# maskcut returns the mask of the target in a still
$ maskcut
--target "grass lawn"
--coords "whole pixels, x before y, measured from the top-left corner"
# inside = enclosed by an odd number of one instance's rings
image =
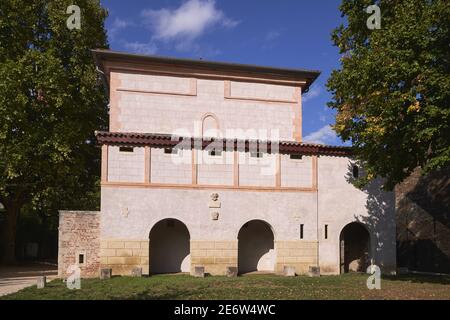
[[[114,277],[108,280],[90,279],[82,279],[80,290],[69,290],[61,280],[54,280],[49,283],[46,288],[38,290],[35,286],[24,289],[18,292],[1,298],[2,299],[253,299],[257,300],[262,299],[450,299],[450,276],[431,276],[415,275],[391,276],[382,278],[381,285],[381,290],[369,290],[366,286],[367,274],[347,274],[340,276],[323,276],[319,278],[312,278],[304,276],[292,277],[285,277],[274,275],[248,275],[235,278],[218,277],[195,278],[188,275],[158,275],[140,278],[124,277]]]

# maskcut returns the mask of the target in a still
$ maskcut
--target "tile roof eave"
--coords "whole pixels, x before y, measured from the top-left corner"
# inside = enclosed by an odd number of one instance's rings
[[[151,146],[163,148],[176,146],[187,149],[196,148],[205,148],[212,143],[215,143],[218,147],[221,143],[224,150],[230,147],[234,150],[243,150],[248,151],[251,149],[256,151],[260,145],[263,151],[271,153],[273,148],[275,153],[290,154],[298,153],[306,155],[352,156],[352,148],[350,147],[303,143],[292,141],[270,141],[245,139],[225,139],[221,138],[213,139],[194,137],[186,137],[167,134],[151,133],[115,132],[96,131],[95,134],[99,144],[130,146]]]

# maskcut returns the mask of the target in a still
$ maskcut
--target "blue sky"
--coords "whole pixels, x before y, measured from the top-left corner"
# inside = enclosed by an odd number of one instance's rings
[[[334,112],[325,106],[331,97],[324,86],[332,70],[339,67],[339,58],[338,49],[332,45],[330,34],[343,20],[338,9],[340,0],[319,0],[315,1],[299,0],[283,1],[253,0],[142,0],[102,0],[102,5],[108,9],[109,13],[106,24],[111,49],[130,52],[189,58],[295,68],[317,69],[323,72],[308,93],[303,96],[303,135],[305,141],[337,145],[342,144],[328,125],[334,124]]]

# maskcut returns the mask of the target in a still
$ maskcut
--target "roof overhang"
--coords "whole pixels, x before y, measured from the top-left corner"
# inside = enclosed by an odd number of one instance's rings
[[[310,86],[317,78],[321,72],[316,70],[282,68],[243,64],[224,62],[217,62],[202,60],[186,59],[148,55],[141,55],[103,49],[94,49],[92,52],[96,65],[104,74],[108,81],[111,70],[116,69],[167,74],[182,74],[200,77],[208,77],[230,79],[236,78],[245,79],[250,79],[257,82],[264,82],[283,83],[293,85],[298,85],[302,87],[302,92],[307,92]]]
[[[171,148],[176,147],[182,149],[204,149],[212,144],[213,148],[220,148],[227,151],[237,150],[240,151],[258,151],[270,153],[292,154],[313,155],[346,156],[352,156],[352,148],[350,147],[302,143],[291,141],[268,141],[262,140],[240,139],[208,138],[185,137],[181,136],[167,134],[147,133],[109,132],[101,131],[95,131],[98,143],[101,144],[120,146],[150,146],[158,148]]]

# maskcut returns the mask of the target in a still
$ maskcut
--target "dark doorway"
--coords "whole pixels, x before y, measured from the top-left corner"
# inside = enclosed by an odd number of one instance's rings
[[[190,234],[185,224],[178,220],[174,219],[164,219],[155,224],[150,232],[149,259],[149,269],[151,274],[167,273],[190,272]]]
[[[240,274],[257,271],[262,271],[273,272],[275,268],[274,235],[269,224],[260,220],[253,220],[246,223],[240,230],[238,236],[238,270]]]
[[[346,225],[342,230],[340,234],[340,273],[355,272],[365,272],[370,263],[369,253],[370,243],[370,235],[366,228],[361,223],[353,222]]]

